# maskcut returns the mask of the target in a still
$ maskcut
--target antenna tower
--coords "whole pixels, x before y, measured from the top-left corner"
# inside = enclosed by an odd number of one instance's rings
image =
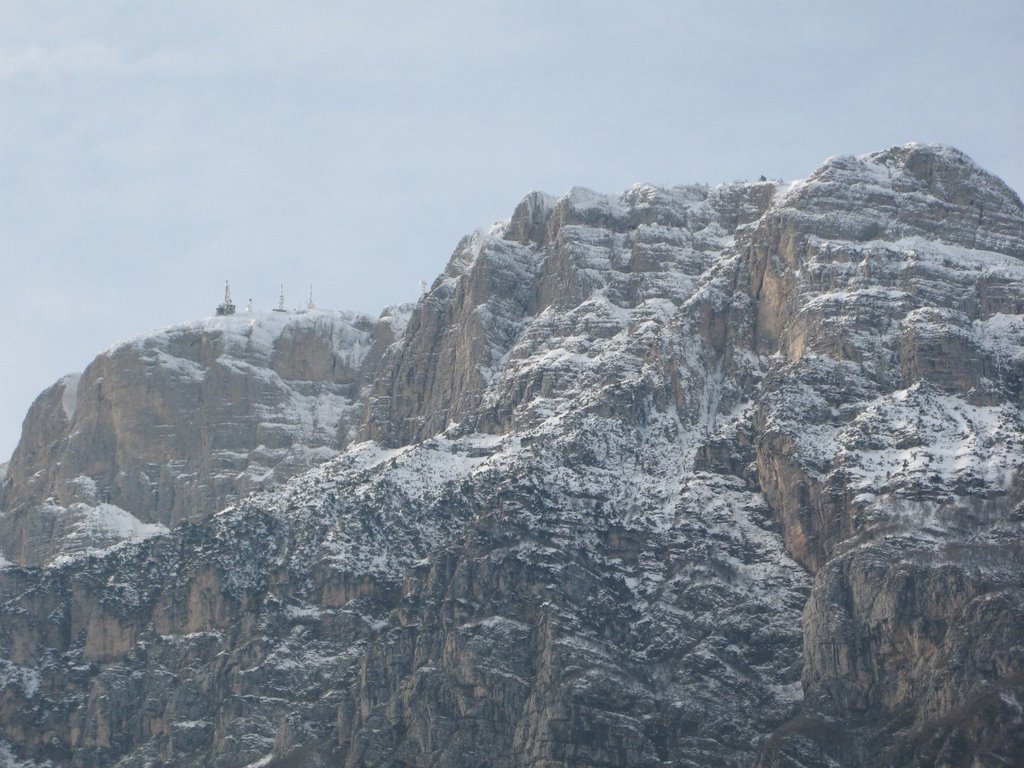
[[[231,315],[235,314],[236,307],[232,302],[230,292],[230,285],[228,280],[225,280],[225,286],[224,299],[223,303],[217,306],[216,311],[216,315],[221,316]]]

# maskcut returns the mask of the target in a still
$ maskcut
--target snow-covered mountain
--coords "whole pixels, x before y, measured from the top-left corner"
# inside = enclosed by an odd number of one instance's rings
[[[82,374],[67,375],[41,394],[30,409],[4,485],[0,538],[5,556],[23,563],[40,564],[64,555],[165,532],[183,520],[201,520],[245,494],[275,484],[333,456],[350,441],[361,420],[361,389],[371,381],[383,348],[400,336],[411,306],[387,309],[379,319],[322,310],[252,313],[214,317],[165,329],[118,344],[99,355]]]
[[[639,185],[616,197],[576,189],[559,199],[532,193],[506,221],[464,239],[428,293],[371,346],[371,322],[344,321],[342,339],[302,365],[357,359],[356,347],[370,346],[374,363],[360,367],[322,446],[339,454],[281,484],[232,502],[204,520],[159,518],[170,531],[99,551],[71,552],[46,566],[0,569],[3,750],[12,764],[38,765],[655,766],[829,766],[1010,764],[1024,749],[1024,571],[1024,212],[1018,196],[956,149],[909,144],[866,156],[832,158],[805,180],[661,189]],[[170,346],[135,344],[200,389],[214,368],[162,362]],[[73,432],[59,426],[22,439],[62,450]],[[316,447],[304,415],[281,448]],[[32,477],[16,453],[7,482],[5,510],[18,478]],[[45,392],[36,408],[62,409],[66,387]],[[90,395],[79,383],[73,421]],[[40,459],[35,472],[56,473],[55,463]]]

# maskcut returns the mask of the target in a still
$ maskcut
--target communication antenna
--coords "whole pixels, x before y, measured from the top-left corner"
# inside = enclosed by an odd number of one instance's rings
[[[228,280],[225,280],[224,302],[216,308],[216,315],[220,316],[231,315],[235,314],[236,307],[232,302],[230,292],[230,285]]]
[[[279,306],[272,311],[276,312],[280,312],[282,313],[287,311],[285,307],[285,302],[283,290],[283,284],[281,284],[279,299]]]

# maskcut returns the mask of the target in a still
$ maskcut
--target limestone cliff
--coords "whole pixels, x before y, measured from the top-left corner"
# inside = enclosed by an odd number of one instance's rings
[[[249,492],[275,484],[335,455],[347,443],[361,420],[360,389],[371,380],[383,348],[394,342],[405,323],[405,309],[387,311],[379,321],[355,314],[314,310],[298,313],[271,312],[218,317],[169,328],[122,343],[100,354],[82,374],[66,376],[40,395],[29,411],[5,481],[0,533],[5,556],[23,563],[40,563],[64,554],[164,532],[184,520],[200,520]]]
[[[864,156],[832,158],[804,181],[663,189],[639,185],[616,197],[577,189],[560,198],[529,195],[508,220],[463,239],[443,273],[413,309],[404,333],[374,347],[372,373],[361,373],[357,421],[345,421],[357,442],[317,467],[170,532],[40,567],[0,569],[1,748],[12,764],[98,765],[593,766],[1010,766],[1024,750],[1024,571],[1024,208],[1015,193],[954,149],[911,144]],[[66,388],[43,393],[39,408],[60,408]],[[29,445],[52,446],[57,430],[29,438]]]

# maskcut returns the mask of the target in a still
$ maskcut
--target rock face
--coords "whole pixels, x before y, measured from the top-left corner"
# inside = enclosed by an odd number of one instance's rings
[[[30,410],[5,480],[0,535],[6,556],[24,564],[42,563],[58,556],[164,532],[184,520],[202,520],[244,494],[280,482],[338,453],[361,420],[360,389],[372,376],[383,347],[393,343],[404,326],[407,309],[388,310],[378,322],[360,315],[315,310],[299,313],[260,313],[218,317],[170,328],[117,345],[97,357],[81,375],[68,375],[40,395]]]
[[[1,751],[10,764],[99,765],[588,766],[743,766],[1010,765],[1024,752],[1024,307],[1024,212],[1018,196],[959,152],[940,146],[910,145],[859,157],[832,158],[805,181],[664,189],[638,186],[617,197],[577,189],[559,199],[530,194],[507,221],[467,237],[401,330],[392,322],[360,364],[334,346],[281,354],[281,379],[356,382],[323,444],[342,453],[295,478],[234,502],[213,517],[137,518],[173,530],[42,566],[0,569]],[[37,458],[66,439],[67,428],[42,418],[10,465],[6,506],[23,478],[59,476],[66,458]],[[64,408],[67,383],[41,395],[41,414]],[[88,370],[77,386],[76,422],[90,391]]]

